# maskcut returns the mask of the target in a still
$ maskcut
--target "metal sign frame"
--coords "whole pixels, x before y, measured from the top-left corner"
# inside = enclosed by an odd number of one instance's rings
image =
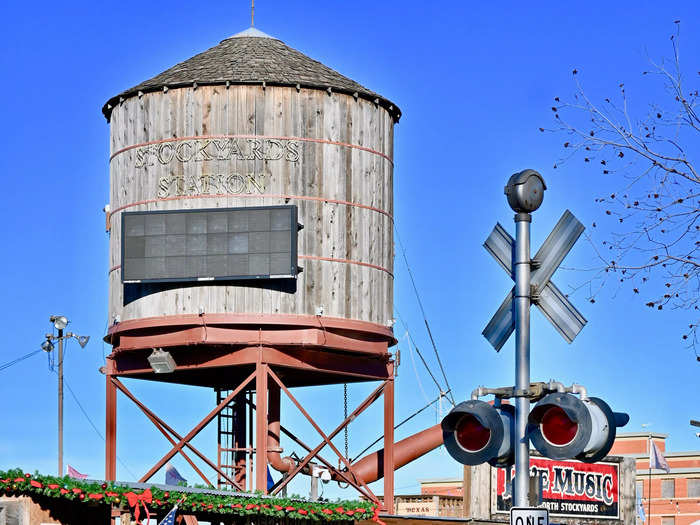
[[[164,210],[124,212],[121,218],[121,265],[125,263],[125,246],[126,242],[125,223],[127,217],[137,215],[149,216],[147,215],[181,213],[185,214],[196,213],[221,212],[284,209],[289,209],[291,213],[290,226],[291,245],[290,250],[290,274],[260,274],[238,275],[191,277],[132,279],[125,279],[123,270],[121,274],[122,284],[135,284],[181,282],[198,282],[202,283],[209,282],[256,280],[265,279],[296,279],[298,272],[298,209],[296,205],[280,205],[278,206],[262,206],[194,209]]]
[[[621,489],[620,485],[621,477],[621,464],[613,461],[601,461],[590,465],[573,460],[553,460],[539,456],[531,456],[530,461],[530,473],[535,469],[542,469],[547,468],[550,472],[554,471],[554,467],[565,465],[570,466],[576,471],[576,466],[580,466],[579,472],[584,471],[597,472],[607,469],[611,470],[614,477],[614,498],[616,506],[616,514],[599,514],[566,512],[555,510],[545,506],[556,499],[547,495],[551,486],[542,486],[542,508],[547,508],[550,516],[566,519],[584,519],[603,520],[607,522],[621,519]],[[505,476],[505,469],[490,467],[491,488],[491,501],[490,514],[501,516],[510,512],[510,508],[499,507],[499,472],[503,471]],[[566,500],[562,497],[560,501],[566,501],[572,503],[596,503],[589,499],[584,501]],[[550,473],[549,484],[554,480]]]

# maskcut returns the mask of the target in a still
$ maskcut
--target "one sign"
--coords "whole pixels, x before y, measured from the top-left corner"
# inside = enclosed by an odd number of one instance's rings
[[[587,518],[619,519],[619,466],[615,463],[600,462],[592,464],[588,464],[575,461],[563,461],[537,457],[530,457],[530,476],[541,476],[542,495],[541,506],[547,509],[552,516]],[[496,495],[494,512],[508,512],[512,503],[512,499],[505,490],[506,474],[505,469],[496,469]]]
[[[181,281],[197,281],[294,277],[297,273],[297,206],[264,207],[140,212],[124,212],[122,219],[122,282],[127,283]]]
[[[535,256],[531,273],[531,283],[533,291],[533,302],[543,314],[570,344],[586,323],[585,319],[558,288],[550,281],[551,277],[585,229],[583,225],[567,210],[562,216]],[[513,291],[511,290],[482,333],[498,352],[515,329],[515,321],[513,311]],[[484,247],[510,276],[514,281],[513,260],[515,241],[500,224],[497,224],[485,242]]]
[[[510,510],[510,525],[549,525],[549,518],[547,509],[539,508],[515,507]]]

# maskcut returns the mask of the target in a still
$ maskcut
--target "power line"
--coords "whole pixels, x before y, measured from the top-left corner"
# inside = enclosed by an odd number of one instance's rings
[[[425,390],[423,387],[422,382],[418,373],[415,361],[414,353],[412,349],[411,341],[408,333],[406,330],[405,336],[407,343],[409,354],[411,361],[412,367],[420,390],[423,397],[426,402],[430,400],[429,399],[425,392]]]
[[[0,365],[0,371],[2,371],[20,362],[29,358],[38,353],[44,351],[41,349],[34,351],[13,360]]]
[[[92,420],[74,392],[64,377],[64,383],[67,389],[83,414],[98,436],[104,441],[106,441],[105,437],[99,430]],[[138,478],[121,459],[117,455],[117,460],[134,479]],[[56,373],[56,371],[52,369],[53,372]]]
[[[442,393],[435,399],[397,424],[394,428],[395,430],[422,412],[441,399],[445,395],[449,392]],[[353,461],[355,461],[376,444],[385,437],[381,435],[373,442],[359,453],[357,455]]]
[[[100,431],[92,420],[89,415],[68,383],[64,375],[63,381],[64,385],[67,389],[84,416],[93,429],[103,442],[107,442],[104,436]],[[137,477],[118,455],[117,459],[122,466],[135,480]],[[49,364],[49,370],[57,375],[58,373],[55,368],[55,363],[50,361]],[[67,355],[68,345],[66,341],[63,359],[64,361]]]
[[[396,311],[397,316],[405,329],[409,339],[410,343],[412,343],[414,348],[419,356],[427,371],[437,387],[439,392],[444,392],[441,386],[433,374],[430,368],[425,360],[423,356],[410,333],[406,324],[398,311],[395,306],[394,310]]]
[[[427,331],[443,377],[446,383],[447,391],[449,394],[449,398],[453,406],[455,405],[454,398],[451,393],[451,389],[442,364],[427,318],[411,269],[406,256],[405,249],[400,237],[398,230],[394,223],[394,229],[409,276],[418,303],[420,308]]]

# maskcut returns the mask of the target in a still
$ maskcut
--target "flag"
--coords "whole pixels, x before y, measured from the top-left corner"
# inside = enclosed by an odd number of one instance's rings
[[[642,500],[642,496],[640,492],[638,490],[637,495],[637,500],[636,504],[637,508],[637,515],[644,524],[646,522],[646,518],[644,506]]]
[[[67,464],[67,475],[70,477],[77,479],[87,479],[88,475],[87,474],[83,474],[79,472],[69,464]]]
[[[267,470],[267,489],[270,490],[274,485],[274,481],[271,475],[271,473],[268,465]]]
[[[167,463],[166,466],[165,483],[168,485],[179,485],[183,482],[186,486],[187,480],[183,478],[175,468],[169,463]]]
[[[654,442],[652,440],[651,444],[650,457],[650,469],[659,469],[663,470],[667,473],[670,473],[670,467],[667,461]]]
[[[176,504],[158,525],[174,525],[174,522],[176,514],[178,507]]]

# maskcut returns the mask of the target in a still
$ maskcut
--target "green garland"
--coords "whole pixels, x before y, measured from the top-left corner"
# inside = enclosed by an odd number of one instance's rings
[[[165,491],[156,487],[150,487],[151,502],[146,504],[150,510],[167,512],[177,503],[181,511],[185,513],[233,514],[242,516],[259,515],[318,521],[345,521],[376,518],[376,508],[373,503],[360,501],[340,501],[333,503],[310,502],[283,498],[262,497],[258,494],[249,497],[216,495],[201,493],[188,493],[176,491]],[[85,482],[68,477],[59,477],[25,473],[19,469],[0,471],[0,493],[13,496],[34,494],[86,503],[107,504],[129,508],[128,497],[134,498],[143,495],[145,491],[106,482],[101,484]]]

